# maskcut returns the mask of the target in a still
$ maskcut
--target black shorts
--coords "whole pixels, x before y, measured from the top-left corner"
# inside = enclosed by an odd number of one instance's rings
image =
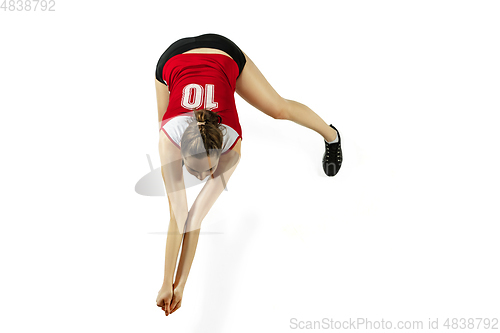
[[[157,64],[156,71],[156,79],[161,82],[164,82],[162,78],[163,68],[167,61],[174,56],[196,48],[212,48],[221,50],[230,55],[237,64],[239,69],[239,77],[246,63],[246,59],[241,49],[236,44],[226,37],[216,34],[204,34],[199,36],[183,38],[178,40],[169,46],[161,56]]]

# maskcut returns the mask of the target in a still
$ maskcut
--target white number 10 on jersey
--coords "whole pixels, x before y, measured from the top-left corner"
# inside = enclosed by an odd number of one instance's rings
[[[202,86],[198,84],[189,84],[184,87],[182,95],[181,106],[189,110],[197,109],[204,103],[205,109],[210,110],[214,109],[218,107],[218,103],[214,101],[214,84],[205,84],[205,94]]]

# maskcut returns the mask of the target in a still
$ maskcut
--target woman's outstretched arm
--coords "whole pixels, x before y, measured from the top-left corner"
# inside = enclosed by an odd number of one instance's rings
[[[160,133],[160,141],[159,145],[161,164],[161,171],[165,186],[169,203],[170,213],[170,220],[167,237],[165,255],[165,267],[163,283],[157,297],[157,305],[163,309],[167,316],[170,312],[170,305],[173,294],[173,279],[179,251],[188,214],[186,193],[185,188],[181,163],[182,161],[180,151],[177,147],[173,145],[164,133]]]
[[[180,228],[186,223],[179,223],[178,221],[187,221],[187,200],[185,200],[181,197],[175,199],[181,202],[176,202],[177,208],[173,207],[172,201],[167,194],[170,210],[170,219],[167,236],[165,255],[165,265],[163,285],[172,289],[175,268],[177,263],[177,259],[183,236],[183,229]],[[175,210],[179,216],[176,218],[174,211]],[[165,178],[162,166],[162,175],[165,180]],[[186,208],[178,207],[185,204]],[[174,197],[171,193],[170,196]],[[186,213],[182,212],[186,211]]]
[[[161,130],[160,132],[159,147],[159,151],[161,163],[161,173],[165,185],[170,211],[170,220],[166,243],[164,277],[162,286],[157,297],[157,305],[163,309],[167,316],[170,311],[169,307],[173,294],[173,280],[178,254],[182,240],[184,228],[188,213],[187,202],[182,170],[182,158],[179,149],[174,145],[171,142]],[[169,94],[168,87],[155,79],[155,83],[158,111],[158,116],[159,126],[168,106],[169,100]]]
[[[182,239],[183,228],[187,218],[187,202],[181,164],[182,158],[179,150],[166,136],[161,130],[161,121],[168,107],[169,101],[169,90],[167,86],[159,81],[155,78],[155,84],[158,112],[158,121],[160,130],[159,147],[159,151],[161,163],[161,172],[167,194],[170,211],[170,221],[168,230],[165,260],[165,268],[164,285],[171,287],[173,283],[173,279],[178,253]]]
[[[181,254],[174,284],[174,294],[171,305],[171,313],[180,307],[184,289],[195,254],[199,236],[201,223],[217,199],[225,188],[227,183],[237,166],[239,162],[241,154],[241,138],[230,152],[220,157],[219,165],[213,174],[214,178],[210,177],[198,195],[189,212],[186,224],[186,230],[183,241]]]

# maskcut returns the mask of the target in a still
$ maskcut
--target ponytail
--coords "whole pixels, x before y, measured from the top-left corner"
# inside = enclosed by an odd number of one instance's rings
[[[221,154],[223,142],[222,122],[222,117],[218,114],[210,110],[203,109],[199,110],[195,110],[193,119],[186,129],[181,139],[181,154],[184,156],[191,156],[195,155],[198,158],[215,154],[219,158]]]

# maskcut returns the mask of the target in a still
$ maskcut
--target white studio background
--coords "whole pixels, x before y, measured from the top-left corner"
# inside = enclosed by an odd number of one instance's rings
[[[314,321],[365,318],[372,321],[423,321],[439,318],[440,326],[446,318],[499,318],[499,195],[498,121],[500,81],[500,4],[496,1],[80,1],[55,0],[55,12],[1,10],[0,96],[2,153],[1,285],[1,332],[28,332],[42,329],[54,332],[287,332],[296,330],[291,323]],[[159,168],[157,114],[153,75],[159,56],[176,39],[214,32],[230,38],[248,54],[281,96],[306,104],[340,131],[345,161],[337,177],[325,177],[320,163],[325,147],[321,135],[290,121],[274,120],[236,97],[243,132],[242,159],[227,187],[203,222],[197,250],[180,309],[167,318],[154,302],[162,283],[169,210],[166,196],[143,196],[135,193],[135,184],[151,171],[147,154],[154,168]],[[190,206],[202,185],[187,189]]]

